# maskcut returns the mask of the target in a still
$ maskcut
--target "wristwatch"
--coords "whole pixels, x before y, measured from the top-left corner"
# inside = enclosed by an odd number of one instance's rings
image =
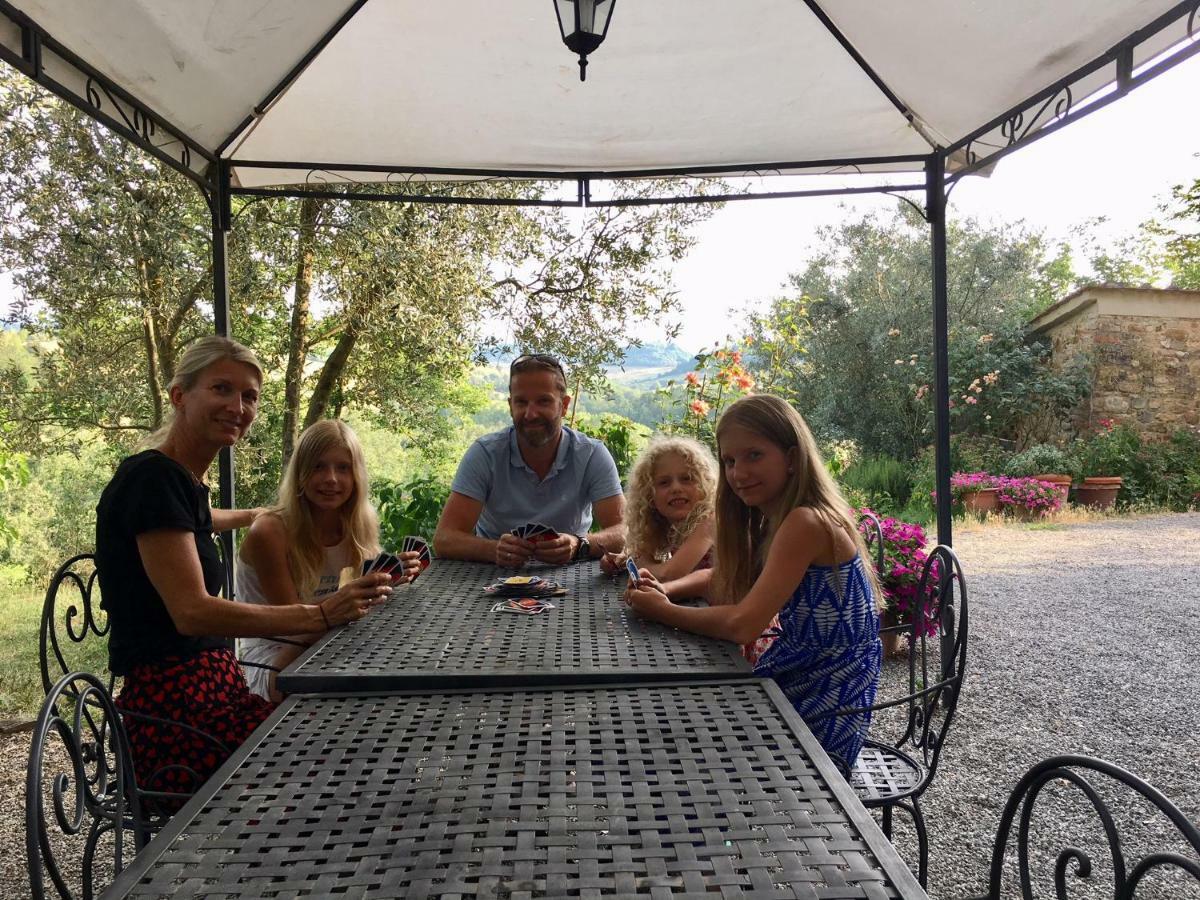
[[[576,535],[579,543],[574,556],[574,561],[585,561],[590,559],[590,555],[591,543],[585,535]]]

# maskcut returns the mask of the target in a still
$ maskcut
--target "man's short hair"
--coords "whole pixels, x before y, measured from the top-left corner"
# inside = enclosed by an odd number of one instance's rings
[[[546,354],[535,353],[531,354],[524,354],[514,359],[510,367],[510,391],[512,378],[519,374],[544,371],[552,373],[555,377],[556,385],[563,395],[567,395],[567,383],[565,371],[562,364],[556,357]]]

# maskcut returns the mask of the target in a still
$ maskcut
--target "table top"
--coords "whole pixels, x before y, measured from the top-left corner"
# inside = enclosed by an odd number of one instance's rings
[[[358,622],[331,632],[278,675],[278,686],[286,693],[377,691],[434,688],[555,685],[562,682],[588,683],[749,676],[753,673],[736,644],[707,638],[641,619],[619,599],[624,584],[602,574],[597,563],[523,569],[520,574],[537,574],[568,587],[568,595],[551,599],[556,608],[532,617],[491,611],[499,599],[482,594],[483,587],[515,572],[483,563],[437,560],[412,584],[397,588],[390,601]]]
[[[265,898],[337,894],[352,897],[570,896],[880,898],[925,899],[926,895],[775,684],[762,678],[712,681],[415,694],[294,696],[285,701],[117,879],[103,897],[182,896]]]

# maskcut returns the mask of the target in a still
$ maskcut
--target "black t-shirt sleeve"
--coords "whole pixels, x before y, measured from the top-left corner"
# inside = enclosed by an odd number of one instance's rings
[[[197,502],[195,489],[179,466],[164,458],[151,458],[144,461],[130,476],[125,486],[121,506],[116,512],[122,520],[123,530],[133,535],[164,529],[194,531],[197,526]]]

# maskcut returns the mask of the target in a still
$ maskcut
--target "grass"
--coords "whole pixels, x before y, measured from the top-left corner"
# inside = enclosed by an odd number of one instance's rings
[[[36,717],[44,695],[42,688],[38,657],[39,627],[45,589],[30,585],[10,568],[2,568],[0,572],[0,720],[30,720]],[[107,673],[107,640],[92,636],[80,646],[68,643],[73,653],[67,655],[72,668]],[[61,612],[60,621],[65,618],[65,608]]]

